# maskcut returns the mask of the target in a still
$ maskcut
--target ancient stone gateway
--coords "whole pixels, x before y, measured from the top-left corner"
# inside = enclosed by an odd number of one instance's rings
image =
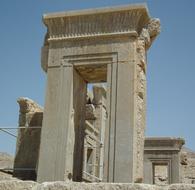
[[[181,183],[184,176],[182,176],[181,159],[182,152],[181,151],[182,145],[184,144],[184,140],[181,138],[159,137],[150,137],[146,138],[145,139],[144,160],[144,183],[163,185],[167,184],[176,183]],[[188,163],[183,163],[186,164]]]
[[[105,182],[142,182],[143,176],[143,160],[145,117],[146,81],[145,77],[146,71],[146,51],[150,46],[155,37],[158,35],[160,28],[160,23],[158,19],[150,19],[146,5],[130,5],[122,7],[118,7],[57,13],[44,15],[43,20],[47,28],[47,32],[42,50],[42,67],[47,73],[47,89],[41,137],[37,180],[40,182],[45,181],[65,180],[82,181],[82,172],[84,137],[85,111],[87,86],[88,83],[98,83],[103,82],[107,83],[107,119],[106,123],[104,145],[105,143],[103,169],[104,167],[103,177]]]

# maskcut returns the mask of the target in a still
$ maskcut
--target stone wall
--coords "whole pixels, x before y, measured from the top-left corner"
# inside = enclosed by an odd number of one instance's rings
[[[185,184],[175,184],[167,186],[159,186],[143,184],[139,184],[119,183],[78,183],[58,182],[46,182],[42,184],[40,184],[33,182],[28,181],[24,182],[20,181],[0,181],[0,190],[51,190],[193,190],[195,189],[195,185]]]

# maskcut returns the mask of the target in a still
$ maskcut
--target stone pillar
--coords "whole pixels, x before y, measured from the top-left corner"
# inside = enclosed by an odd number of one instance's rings
[[[42,123],[43,115],[43,108],[33,101],[31,99],[22,97],[17,100],[18,103],[20,107],[19,122],[18,135],[17,137],[16,150],[14,162],[14,169],[13,176],[19,178],[23,180],[36,180],[36,176],[37,176],[36,172],[38,161],[39,150],[40,144],[40,136]]]
[[[79,180],[80,180],[81,176],[82,164],[82,153],[83,143],[78,141],[83,139],[84,114],[86,89],[86,84],[83,80],[77,73],[71,65],[65,63],[56,67],[48,67],[47,70],[48,81],[46,98],[45,107],[41,137],[40,154],[39,158],[38,177],[39,182],[47,181],[66,180],[71,180],[73,177]],[[73,176],[73,170],[77,169]],[[58,65],[58,62],[55,64]]]
[[[73,93],[74,101],[74,105],[75,115],[74,119],[75,123],[74,122],[75,133],[75,137],[74,156],[74,163],[73,180],[76,181],[82,181],[83,158],[84,144],[84,140],[85,132],[84,134],[85,128],[85,114],[86,102],[87,86],[85,81],[75,70],[74,73],[74,95]]]
[[[131,57],[121,56],[122,61],[119,59],[117,63],[114,59],[114,63],[109,67],[108,71],[108,75],[107,103],[108,113],[107,132],[106,136],[108,137],[107,142],[105,142],[105,146],[108,146],[105,153],[107,157],[105,161],[107,172],[104,173],[107,177],[106,181],[111,182],[134,182],[134,169],[137,163],[134,158],[135,154],[135,144],[134,133],[136,132],[134,115],[135,111],[134,90],[135,92],[134,80],[135,74],[134,76],[135,58],[135,54],[136,42],[133,38],[130,40],[131,46],[130,52]],[[120,49],[119,51],[120,55],[122,53]]]
[[[108,182],[141,182],[143,178],[143,152],[145,120],[145,73],[146,69],[145,55],[152,42],[159,32],[160,24],[159,19],[150,19],[146,5],[141,4],[92,10],[73,11],[64,13],[57,13],[45,15],[43,19],[48,31],[46,35],[44,46],[42,50],[42,67],[48,74],[47,91],[43,124],[39,164],[38,177],[39,181],[62,180],[64,171],[66,179],[73,175],[73,180],[80,180],[79,174],[81,169],[81,164],[77,165],[78,160],[71,161],[74,144],[75,143],[76,149],[74,149],[78,154],[83,144],[82,130],[75,131],[76,136],[68,134],[77,125],[78,119],[85,116],[77,116],[76,110],[83,110],[82,105],[73,103],[78,100],[79,93],[74,96],[73,70],[76,70],[83,80],[80,84],[84,92],[85,91],[84,82],[91,83],[107,82],[107,106],[108,116],[106,125],[105,140],[104,175],[104,180]],[[72,167],[76,164],[77,166],[72,175]],[[81,137],[81,144],[76,141]],[[80,119],[80,127],[84,119]],[[78,156],[80,162],[83,158]],[[80,105],[82,109],[76,107]]]
[[[112,65],[108,65],[107,83],[108,81],[108,96],[107,106],[109,115],[108,116],[106,136],[107,138],[105,143],[107,146],[105,150],[105,168],[104,173],[105,177],[105,181],[114,182],[143,182],[143,164],[144,142],[145,121],[146,101],[146,51],[160,31],[160,23],[158,19],[151,19],[146,27],[142,29],[141,34],[137,37],[133,36],[130,40],[130,48],[128,53],[122,48],[118,50],[118,60],[114,60]]]
[[[99,167],[98,170],[98,176],[102,181],[103,177],[103,173],[104,157],[104,151],[105,133],[106,121],[107,117],[106,106],[106,90],[104,86],[99,84],[97,85],[93,85],[93,92],[94,96],[93,103],[95,107],[95,113],[96,119],[94,124],[95,126],[99,131],[99,139],[100,143],[97,144],[98,162],[99,163],[97,163]]]

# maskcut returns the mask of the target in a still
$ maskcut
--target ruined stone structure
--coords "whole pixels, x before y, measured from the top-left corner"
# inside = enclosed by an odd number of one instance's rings
[[[17,101],[20,107],[19,122],[18,136],[17,141],[15,158],[14,163],[14,171],[13,176],[17,177],[24,180],[36,180],[36,171],[39,153],[40,141],[40,135],[42,123],[43,115],[43,108],[36,103],[30,99],[26,98],[19,98],[18,101]]]
[[[181,170],[180,168],[181,172],[181,182],[184,183],[195,184],[195,152],[186,148],[183,148],[182,150],[180,162],[181,166],[180,164]]]
[[[180,138],[156,137],[145,139],[146,95],[146,73],[147,67],[146,54],[148,49],[160,31],[160,20],[149,18],[147,7],[143,5],[132,5],[128,6],[58,13],[44,15],[43,20],[47,28],[42,54],[41,66],[47,74],[47,91],[43,118],[43,110],[38,104],[27,98],[20,98],[18,102],[20,106],[19,126],[13,176],[25,180],[38,180],[38,182],[61,180],[67,180],[91,182],[142,182],[150,184],[165,185],[173,183],[195,183],[195,157],[193,153],[181,148],[185,141]],[[92,92],[88,91],[88,84],[93,84]]]
[[[20,98],[18,102],[20,106],[19,125],[17,144],[13,175],[18,178],[26,180],[35,180],[39,182],[60,180],[65,181],[69,180],[91,182],[142,182],[150,184],[165,185],[173,183],[195,183],[195,154],[183,148],[184,140],[179,138],[144,138],[146,105],[146,52],[160,31],[160,23],[158,19],[150,19],[146,5],[133,5],[129,6],[69,12],[44,15],[43,20],[47,28],[47,32],[42,50],[42,67],[47,74],[47,92],[43,118],[43,109],[29,98]],[[73,189],[78,186],[74,183],[50,183],[48,187],[65,187]],[[141,186],[101,184],[103,188],[141,188]],[[83,185],[79,184],[79,188],[87,189],[93,187],[98,189],[99,185]],[[190,190],[191,186],[169,186],[174,189],[186,187]],[[142,188],[157,189],[157,186],[149,186],[143,185]],[[88,84],[92,85],[92,91],[89,90]],[[47,185],[37,185],[44,189]]]
[[[180,183],[181,181],[181,169],[180,165],[181,153],[181,149],[184,143],[184,140],[180,138],[157,137],[152,137],[154,138],[147,138],[145,139],[144,160],[144,183],[163,185],[175,183]]]
[[[195,183],[195,153],[182,146],[184,144],[184,140],[180,138],[160,137],[148,137],[145,139],[144,158],[144,183],[148,184],[167,185],[173,183],[188,183],[192,184]],[[85,119],[83,162],[82,180],[88,182],[101,182],[103,178],[104,141],[106,118],[106,91],[104,86],[98,84],[93,86],[92,91],[87,94]],[[36,180],[38,160],[38,155],[40,144],[40,129],[33,126],[35,124],[41,127],[43,112],[42,108],[30,99],[26,98],[20,98],[18,101],[20,106],[19,127],[19,132],[17,144],[17,150],[14,165],[15,170],[14,172],[14,176],[21,179],[32,180]],[[16,180],[10,177],[10,173],[5,172],[0,175],[0,179],[9,179]],[[0,168],[7,166],[5,157],[0,157],[0,161],[4,164],[0,164]],[[25,169],[27,170],[16,170],[21,168]],[[9,161],[9,165],[14,164]],[[21,127],[26,125],[25,129]],[[31,170],[27,169],[31,168]]]
[[[94,85],[92,93],[88,92],[87,97],[86,104],[85,122],[84,137],[83,163],[82,176],[82,181],[93,182],[98,182],[102,181],[103,177],[103,169],[104,147],[104,139],[106,119],[106,89],[101,85]],[[19,124],[16,152],[14,163],[14,171],[13,176],[24,180],[36,180],[38,163],[38,159],[40,146],[40,134],[42,125],[43,115],[43,109],[36,103],[32,100],[28,98],[19,98],[18,101],[20,107]]]
[[[83,190],[92,189],[134,190],[138,189],[171,190],[195,189],[194,185],[177,184],[168,186],[172,183],[195,183],[195,153],[183,147],[184,140],[180,138],[156,137],[145,138],[146,96],[146,74],[147,66],[146,55],[147,51],[160,31],[160,21],[149,17],[146,5],[128,5],[128,6],[58,13],[44,15],[43,20],[47,28],[41,56],[42,69],[47,73],[47,88],[45,106],[43,115],[43,108],[33,101],[27,98],[18,99],[20,108],[18,133],[14,166],[13,176],[23,180],[32,180],[40,182],[51,181],[41,184],[34,182],[25,182],[12,177],[10,172],[4,168],[13,164],[12,158],[5,154],[0,155],[0,166],[5,170],[0,170],[0,190],[21,189],[29,190],[52,189],[79,189]],[[103,182],[115,182],[113,183],[77,183],[68,181]],[[93,84],[91,93],[88,84]],[[157,186],[148,184],[167,185],[167,186]],[[69,182],[50,182],[60,180]],[[136,184],[143,182],[147,184]],[[1,181],[6,179],[10,181]],[[128,182],[137,182],[131,184]]]
[[[83,155],[84,146],[85,122],[87,83],[98,83],[102,82],[107,83],[107,96],[106,100],[107,116],[105,128],[104,141],[104,162],[102,159],[103,167],[103,181],[110,182],[143,182],[143,152],[144,146],[146,83],[146,52],[155,38],[159,34],[160,28],[160,23],[158,19],[150,19],[146,5],[129,5],[129,6],[57,13],[44,15],[43,20],[47,28],[47,32],[42,50],[42,67],[47,73],[47,89],[41,137],[38,171],[38,181],[72,180],[77,181],[82,181],[83,165]]]

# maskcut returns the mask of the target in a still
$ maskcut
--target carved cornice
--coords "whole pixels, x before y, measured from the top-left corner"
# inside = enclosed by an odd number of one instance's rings
[[[143,150],[148,151],[161,151],[172,150],[179,151],[184,144],[185,144],[185,140],[183,138],[179,138],[163,137],[149,137],[145,138],[145,149]]]
[[[48,14],[43,16],[43,23],[47,26],[48,30],[48,35],[46,40],[50,41],[57,40],[78,39],[88,37],[108,36],[121,35],[134,35],[139,34],[144,26],[147,25],[150,19],[148,13],[146,5],[131,5],[120,7],[97,9],[86,10],[78,11],[71,11],[62,13],[58,13]]]

